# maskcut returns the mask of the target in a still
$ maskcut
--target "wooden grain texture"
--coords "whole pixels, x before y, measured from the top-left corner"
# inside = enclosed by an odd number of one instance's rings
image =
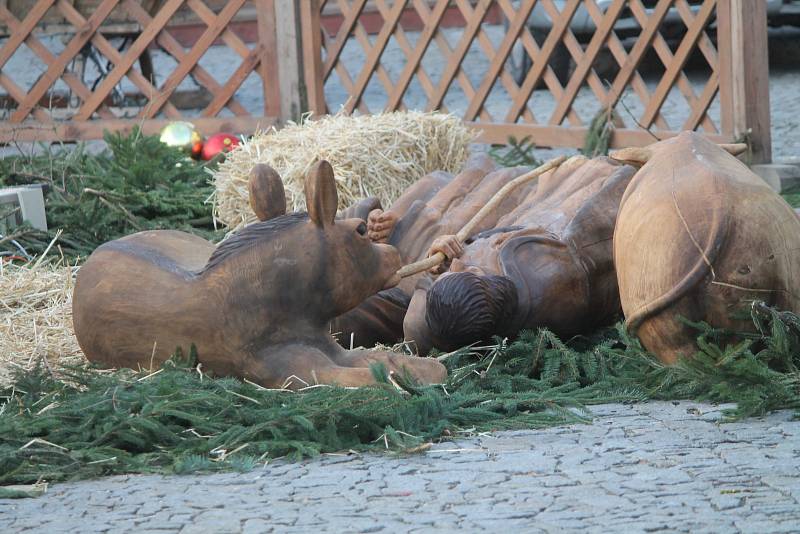
[[[308,110],[318,115],[324,114],[327,110],[324,93],[324,86],[323,65],[321,56],[322,38],[321,34],[322,30],[320,22],[320,0],[301,0],[300,4],[301,8],[300,14],[302,23],[303,59],[304,81],[308,105]]]
[[[763,3],[746,0],[727,0],[720,2],[719,11],[720,94],[723,131],[731,131],[736,138],[747,136],[752,148],[751,163],[768,163],[772,160],[771,147],[769,86],[766,7]]]

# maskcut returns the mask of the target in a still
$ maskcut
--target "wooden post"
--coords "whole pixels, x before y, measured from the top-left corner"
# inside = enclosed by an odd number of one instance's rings
[[[320,0],[300,0],[300,10],[302,33],[304,83],[306,90],[308,109],[316,115],[322,115],[326,113],[326,105],[324,93],[324,87],[322,53],[322,41],[320,17]]]
[[[258,35],[260,54],[259,73],[262,79],[264,106],[264,115],[283,119],[281,105],[283,91],[281,86],[282,76],[278,65],[279,57],[279,52],[277,44],[277,15],[276,10],[277,6],[275,0],[254,0],[256,11]]]
[[[307,108],[305,101],[303,82],[303,66],[301,37],[301,26],[298,2],[294,0],[274,0],[275,7],[277,66],[280,89],[280,118],[283,123],[289,120],[298,121],[303,113]]]
[[[718,0],[718,43],[720,55],[720,91],[722,132],[732,136],[735,140],[746,139],[752,150],[750,163],[770,163],[772,156],[770,126],[769,78],[766,2],[747,0]]]

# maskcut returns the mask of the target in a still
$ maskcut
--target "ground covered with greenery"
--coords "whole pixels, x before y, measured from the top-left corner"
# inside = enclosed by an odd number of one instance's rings
[[[672,368],[661,365],[619,326],[565,341],[544,330],[522,333],[516,341],[496,340],[491,346],[466,348],[440,357],[450,371],[444,386],[419,387],[403,376],[388,380],[381,368],[374,369],[379,385],[355,390],[320,385],[300,392],[269,390],[233,378],[213,378],[199,372],[190,360],[177,357],[155,372],[141,373],[125,370],[109,373],[87,368],[73,368],[64,381],[45,367],[17,376],[13,386],[0,391],[0,485],[79,479],[121,473],[178,473],[251,468],[273,457],[296,459],[333,451],[390,449],[398,453],[421,451],[428,442],[489,430],[532,428],[590,420],[588,405],[610,402],[636,402],[651,399],[686,399],[737,403],[727,416],[739,418],[784,408],[800,410],[800,318],[756,303],[748,309],[757,333],[733,335],[697,323],[698,353]],[[142,229],[179,228],[214,239],[222,236],[214,230],[208,198],[212,193],[207,166],[136,131],[127,136],[108,135],[108,150],[94,156],[80,147],[63,153],[0,159],[0,185],[46,183],[49,233],[22,227],[0,238],[0,254],[40,254],[53,242],[50,252],[78,261],[104,242]],[[534,146],[525,139],[491,153],[504,165],[535,164]],[[794,205],[800,205],[800,194],[785,197]]]
[[[549,426],[590,420],[587,405],[610,402],[635,402],[650,399],[686,399],[738,403],[727,415],[734,419],[783,408],[800,409],[800,318],[754,303],[750,311],[758,333],[739,335],[735,344],[729,334],[698,323],[698,351],[695,357],[670,368],[659,364],[619,327],[564,342],[548,331],[526,332],[510,343],[498,339],[493,346],[467,348],[441,357],[450,370],[446,385],[421,387],[402,377],[386,380],[383,369],[373,369],[381,381],[376,387],[353,389],[319,386],[299,392],[266,389],[232,378],[212,378],[199,372],[189,360],[175,358],[155,373],[116,372],[109,374],[76,367],[66,381],[56,380],[44,369],[18,376],[14,386],[0,392],[0,484],[17,484],[86,478],[121,473],[184,473],[230,469],[246,470],[276,456],[296,459],[341,450],[391,450],[402,453],[418,451],[424,443],[480,431]]]

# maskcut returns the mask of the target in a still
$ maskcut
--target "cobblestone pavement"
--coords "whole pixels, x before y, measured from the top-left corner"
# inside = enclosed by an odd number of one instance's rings
[[[512,528],[520,532],[756,532],[760,533],[800,531],[800,425],[787,411],[736,423],[719,423],[722,408],[703,404],[658,402],[638,405],[606,405],[595,407],[594,424],[499,433],[435,445],[428,454],[400,457],[376,454],[329,455],[300,464],[277,462],[252,472],[193,476],[122,476],[93,481],[53,485],[44,497],[24,500],[0,500],[0,532],[244,532],[431,532],[457,528],[464,533]]]

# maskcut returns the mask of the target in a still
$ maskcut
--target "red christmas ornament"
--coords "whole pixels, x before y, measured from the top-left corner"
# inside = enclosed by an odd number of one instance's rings
[[[192,145],[191,152],[191,157],[194,159],[198,159],[201,157],[203,148],[203,143],[202,141],[198,141]]]
[[[230,152],[234,148],[240,144],[239,139],[234,135],[226,133],[219,133],[209,137],[204,144],[202,148],[202,158],[205,160],[209,160],[215,157],[217,154]]]

